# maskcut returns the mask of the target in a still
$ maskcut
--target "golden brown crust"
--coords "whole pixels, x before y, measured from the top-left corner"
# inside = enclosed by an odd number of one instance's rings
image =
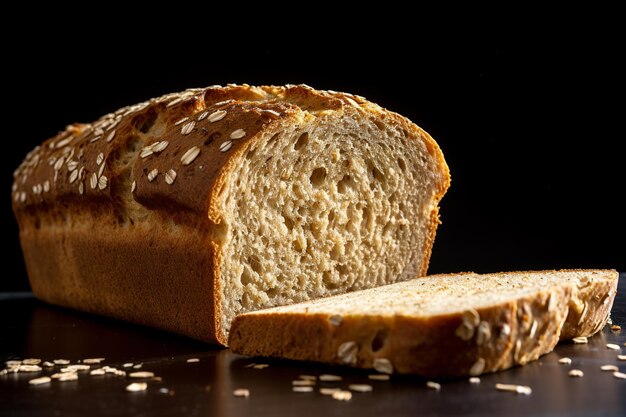
[[[221,249],[218,237],[222,232],[221,214],[216,202],[234,164],[244,151],[263,136],[315,116],[338,114],[354,117],[363,114],[386,118],[408,129],[423,140],[440,165],[438,169],[441,182],[434,208],[449,184],[449,172],[440,150],[432,138],[406,119],[352,94],[320,91],[301,85],[255,87],[230,85],[190,90],[157,98],[107,114],[92,124],[74,124],[34,149],[15,172],[12,192],[13,208],[20,227],[20,237],[32,287],[37,296],[52,303],[159,327],[211,342],[226,343],[227,332],[219,324]],[[435,213],[429,226],[430,236],[420,274],[425,274],[437,222]],[[171,288],[171,293],[159,295],[158,289]]]
[[[607,288],[616,288],[618,275],[616,271],[587,271],[600,274],[586,283],[586,292],[579,294],[574,282],[548,286],[544,289],[508,302],[502,302],[476,309],[476,322],[469,321],[471,330],[466,336],[458,330],[464,323],[464,313],[421,316],[412,314],[383,316],[365,313],[343,314],[333,323],[332,315],[319,313],[275,312],[271,309],[238,316],[233,322],[229,345],[235,353],[253,356],[270,356],[301,360],[310,360],[372,369],[375,360],[385,358],[391,362],[395,372],[416,374],[424,376],[453,376],[474,375],[506,369],[518,365],[523,365],[552,350],[558,342],[567,321],[576,320],[577,326],[569,326],[567,337],[589,335],[588,328],[598,331],[606,321],[604,306],[612,303],[615,292],[607,292]],[[588,305],[587,323],[579,325],[578,317],[570,317],[570,303],[575,296]],[[346,362],[339,353],[343,344],[354,342],[359,350],[353,361]],[[602,305],[590,303],[589,297],[593,298],[603,293],[610,301]],[[537,275],[554,273],[557,271],[536,271]],[[597,313],[593,309],[603,306]]]

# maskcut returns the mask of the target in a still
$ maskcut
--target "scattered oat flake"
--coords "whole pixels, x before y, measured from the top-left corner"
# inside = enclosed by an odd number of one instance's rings
[[[242,397],[247,398],[250,396],[250,392],[248,389],[240,388],[239,389],[235,389],[232,394],[236,397]]]
[[[6,366],[11,367],[13,367],[18,366],[22,364],[22,361],[16,360],[8,360],[10,361],[5,361]]]
[[[125,368],[132,367],[133,365],[133,363],[124,363],[122,366]]]
[[[81,362],[84,364],[99,364],[105,360],[105,358],[87,358],[89,359],[85,359]]]
[[[616,331],[621,331],[621,326],[614,324],[611,326],[611,330]]]
[[[251,368],[255,366],[257,364],[255,363],[251,363],[246,365],[245,364],[244,368]]]
[[[427,388],[439,391],[441,390],[441,384],[438,383],[433,381],[427,381],[426,384]]]
[[[38,365],[41,363],[41,359],[29,358],[27,359],[22,360],[22,364],[25,365]]]
[[[479,377],[470,377],[469,380],[470,383],[473,384],[480,384],[481,381]]]
[[[138,372],[132,372],[129,374],[127,375],[131,378],[152,378],[154,377],[154,373],[149,371],[140,371]]]
[[[144,363],[140,363],[135,365],[134,364],[133,369],[138,369],[142,368],[143,364]]]
[[[61,375],[54,379],[58,379],[59,382],[63,382],[72,381],[78,380],[78,374],[76,373],[62,373]],[[54,375],[59,375],[57,374],[56,374]]]
[[[332,395],[337,392],[341,391],[341,389],[339,388],[320,388],[319,392],[323,395]]]
[[[292,389],[293,392],[302,393],[306,393],[313,392],[313,387],[309,386],[293,386]]]
[[[269,367],[269,365],[267,364],[256,364],[252,367],[255,369],[264,369]]]
[[[570,365],[572,362],[571,358],[567,357],[562,357],[564,358],[560,358],[558,362],[561,364],[563,364]]]
[[[376,371],[385,374],[392,374],[393,372],[393,366],[391,362],[387,359],[385,358],[376,358],[374,361],[373,366]]]
[[[67,372],[86,371],[90,369],[90,365],[82,364],[76,364],[74,365],[70,365],[64,368],[61,368],[61,372],[63,373]]]
[[[317,377],[312,375],[299,375],[298,379],[305,380],[316,381],[317,379]]]
[[[619,368],[617,366],[613,365],[604,365],[599,368],[603,371],[610,371],[614,372],[619,371]]]
[[[349,391],[340,390],[333,393],[332,394],[332,398],[339,401],[347,401],[351,400],[353,394]]]
[[[49,377],[46,376],[42,377],[36,378],[29,380],[29,384],[33,385],[37,385],[46,384],[51,382],[51,378]]]
[[[368,374],[368,379],[372,380],[383,381],[388,381],[390,380],[390,376],[386,374],[370,374],[369,376]]]
[[[188,363],[196,363],[200,362],[200,359],[198,358],[190,358],[185,361]]]
[[[576,337],[572,339],[573,343],[578,344],[584,344],[588,343],[588,341],[587,337],[582,336],[580,337]]]
[[[145,391],[147,388],[147,383],[143,382],[135,382],[126,386],[126,391],[133,392]]]
[[[573,369],[569,371],[568,374],[571,377],[583,377],[584,375],[583,371],[578,369]]]
[[[316,384],[316,382],[312,380],[293,380],[292,383],[293,386],[312,386]]]
[[[370,392],[374,389],[371,385],[367,384],[351,384],[348,386],[349,390],[356,392],[360,392],[364,393],[366,392]]]
[[[626,355],[619,355],[617,356],[618,360],[622,361],[626,361]]]
[[[497,383],[495,386],[497,390],[501,391],[505,391],[517,393],[518,394],[529,395],[532,393],[532,389],[528,386],[517,385],[511,384],[507,384]]]
[[[626,379],[626,373],[624,373],[616,371],[617,372],[613,372],[613,376],[618,379]]]
[[[101,375],[105,375],[106,371],[104,368],[98,368],[100,369],[95,369],[90,371],[90,375],[95,376]]]
[[[41,365],[41,366],[46,367],[54,367],[54,363],[48,361],[44,361]]]
[[[323,382],[330,382],[341,381],[342,379],[342,377],[340,376],[328,374],[323,374],[319,376],[318,379]]]
[[[608,349],[615,350],[619,350],[621,349],[619,345],[610,343],[608,344],[606,344],[606,346]]]
[[[42,370],[42,369],[40,366],[36,365],[19,365],[19,367],[17,368],[19,372],[38,372]]]

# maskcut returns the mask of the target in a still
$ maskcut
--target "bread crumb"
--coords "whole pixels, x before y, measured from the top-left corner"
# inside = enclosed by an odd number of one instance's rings
[[[99,364],[106,359],[104,358],[89,358],[83,360],[82,363],[87,364]]]
[[[342,379],[342,377],[341,376],[326,374],[321,374],[318,379],[323,382],[330,382],[341,381]]]
[[[339,401],[347,401],[351,400],[353,394],[349,391],[340,390],[333,393],[332,394],[332,398]]]
[[[140,371],[138,372],[131,372],[128,376],[131,378],[152,378],[154,377],[154,373],[153,372],[145,371]]]
[[[347,387],[352,391],[365,393],[366,392],[370,392],[374,389],[371,385],[367,384],[351,384]]]
[[[292,383],[293,386],[312,386],[316,384],[316,382],[312,380],[293,380]]]
[[[439,391],[441,390],[441,384],[438,383],[433,381],[427,381],[426,384],[427,388]]]
[[[37,385],[46,384],[51,382],[51,378],[46,376],[42,377],[41,377],[29,380],[29,384],[33,385]]]
[[[515,393],[525,395],[529,395],[533,392],[532,391],[531,387],[527,386],[508,384],[497,383],[495,386],[497,390],[502,391],[514,392]]]
[[[147,383],[143,382],[135,382],[126,386],[126,391],[133,392],[145,391],[147,388]]]
[[[233,392],[233,396],[238,397],[248,398],[250,396],[250,392],[248,389],[240,388],[239,389],[235,389]]]
[[[319,392],[323,395],[332,395],[336,392],[341,391],[341,389],[339,388],[320,388]]]
[[[621,331],[621,326],[614,324],[612,325],[611,326],[611,330],[614,331],[618,332]]]

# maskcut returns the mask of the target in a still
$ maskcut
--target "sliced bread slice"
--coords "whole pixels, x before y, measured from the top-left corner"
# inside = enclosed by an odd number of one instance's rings
[[[230,348],[237,353],[254,356],[267,356],[332,363],[364,368],[373,368],[383,372],[411,373],[426,376],[450,376],[477,375],[525,364],[552,350],[560,339],[591,335],[600,330],[606,321],[616,293],[618,274],[615,270],[565,270],[557,271],[517,272],[480,275],[471,273],[432,276],[308,302],[243,314],[235,318],[230,336]]]

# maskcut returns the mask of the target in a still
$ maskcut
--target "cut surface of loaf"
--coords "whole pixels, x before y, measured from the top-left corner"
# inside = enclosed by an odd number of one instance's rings
[[[438,203],[450,184],[449,172],[437,143],[425,132],[405,118],[352,94],[316,90],[303,85],[253,87],[231,85],[198,89],[167,95],[116,111],[90,124],[74,124],[33,150],[14,174],[13,207],[20,229],[20,238],[32,289],[39,298],[52,303],[166,329],[211,342],[226,344],[231,321],[239,313],[382,285],[426,274],[438,220]]]
[[[616,293],[618,273],[612,270],[565,270],[557,271],[516,272],[480,275],[471,273],[447,275],[436,275],[308,302],[243,314],[234,319],[230,337],[230,348],[237,353],[253,356],[266,356],[315,361],[427,376],[452,376],[477,375],[525,364],[552,350],[559,340],[595,334],[605,324]]]

